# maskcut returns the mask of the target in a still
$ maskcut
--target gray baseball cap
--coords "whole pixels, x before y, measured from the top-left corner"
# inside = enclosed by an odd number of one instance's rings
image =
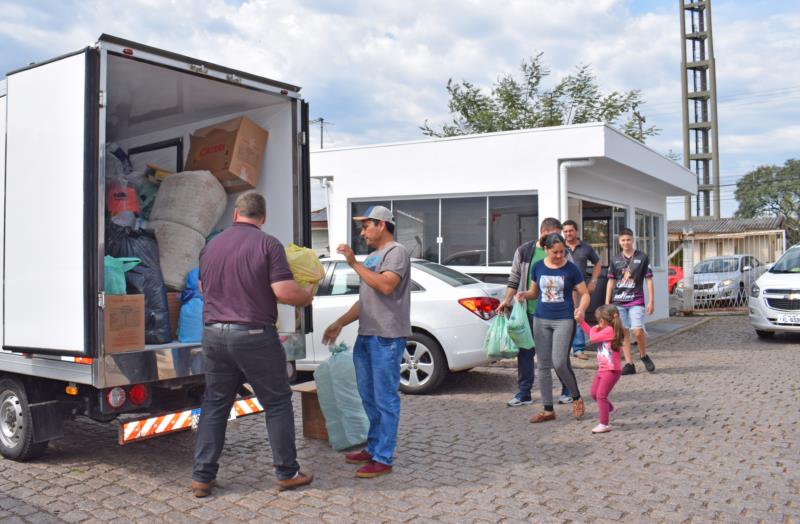
[[[394,225],[395,221],[392,212],[384,206],[376,205],[368,208],[363,216],[352,217],[354,221],[362,221],[372,219],[386,222]]]

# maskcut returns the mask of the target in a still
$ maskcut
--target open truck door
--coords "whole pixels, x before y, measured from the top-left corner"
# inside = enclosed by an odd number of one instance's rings
[[[5,233],[3,306],[3,349],[23,353],[31,352],[79,356],[90,355],[95,345],[98,298],[95,293],[98,270],[97,249],[98,127],[97,110],[98,54],[95,49],[88,49],[11,73],[7,77],[8,108],[7,112],[4,227]]]

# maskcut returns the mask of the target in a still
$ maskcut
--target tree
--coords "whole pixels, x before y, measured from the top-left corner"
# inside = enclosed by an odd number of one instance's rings
[[[439,137],[492,132],[593,122],[604,122],[619,127],[626,134],[642,142],[648,137],[658,134],[659,130],[653,126],[645,126],[645,119],[637,108],[644,103],[639,90],[603,94],[590,67],[586,65],[577,66],[575,73],[564,77],[551,89],[544,88],[543,81],[551,74],[539,54],[520,64],[521,78],[506,75],[499,78],[492,87],[489,95],[470,82],[455,83],[449,78],[446,88],[450,96],[448,107],[453,117],[452,124],[444,124],[440,130],[432,129],[427,120],[420,128],[425,135]]]
[[[794,159],[788,159],[783,166],[771,165],[761,166],[748,173],[737,182],[735,196],[739,204],[736,217],[750,218],[760,216],[785,216],[788,237],[791,243],[800,242],[800,232],[798,228],[800,224],[800,160]]]

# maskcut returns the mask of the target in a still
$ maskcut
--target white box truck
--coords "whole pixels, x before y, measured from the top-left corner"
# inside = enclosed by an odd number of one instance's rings
[[[202,351],[199,343],[147,345],[142,350],[114,353],[104,349],[104,271],[106,223],[106,145],[115,142],[135,158],[174,159],[171,167],[181,170],[192,131],[220,121],[245,115],[270,133],[257,190],[268,199],[268,221],[264,229],[286,244],[310,245],[310,205],[307,107],[297,87],[104,34],[88,48],[8,73],[0,83],[0,216],[3,287],[0,299],[2,346],[0,353],[0,453],[9,459],[26,460],[45,453],[49,441],[62,436],[64,420],[78,415],[119,424],[119,444],[190,428],[197,421],[203,388]],[[311,329],[311,310],[280,306],[280,332],[293,333],[302,345],[303,334]],[[241,397],[233,406],[231,418],[263,410],[255,398]],[[227,209],[216,229],[231,225],[234,194],[230,194]]]

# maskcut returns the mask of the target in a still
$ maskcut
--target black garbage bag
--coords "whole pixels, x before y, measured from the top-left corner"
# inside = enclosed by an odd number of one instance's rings
[[[115,257],[138,257],[142,262],[125,274],[127,294],[143,294],[145,299],[145,343],[150,344],[163,344],[172,341],[166,289],[160,267],[158,247],[154,233],[139,228],[125,227],[108,222],[106,229],[106,254]]]

